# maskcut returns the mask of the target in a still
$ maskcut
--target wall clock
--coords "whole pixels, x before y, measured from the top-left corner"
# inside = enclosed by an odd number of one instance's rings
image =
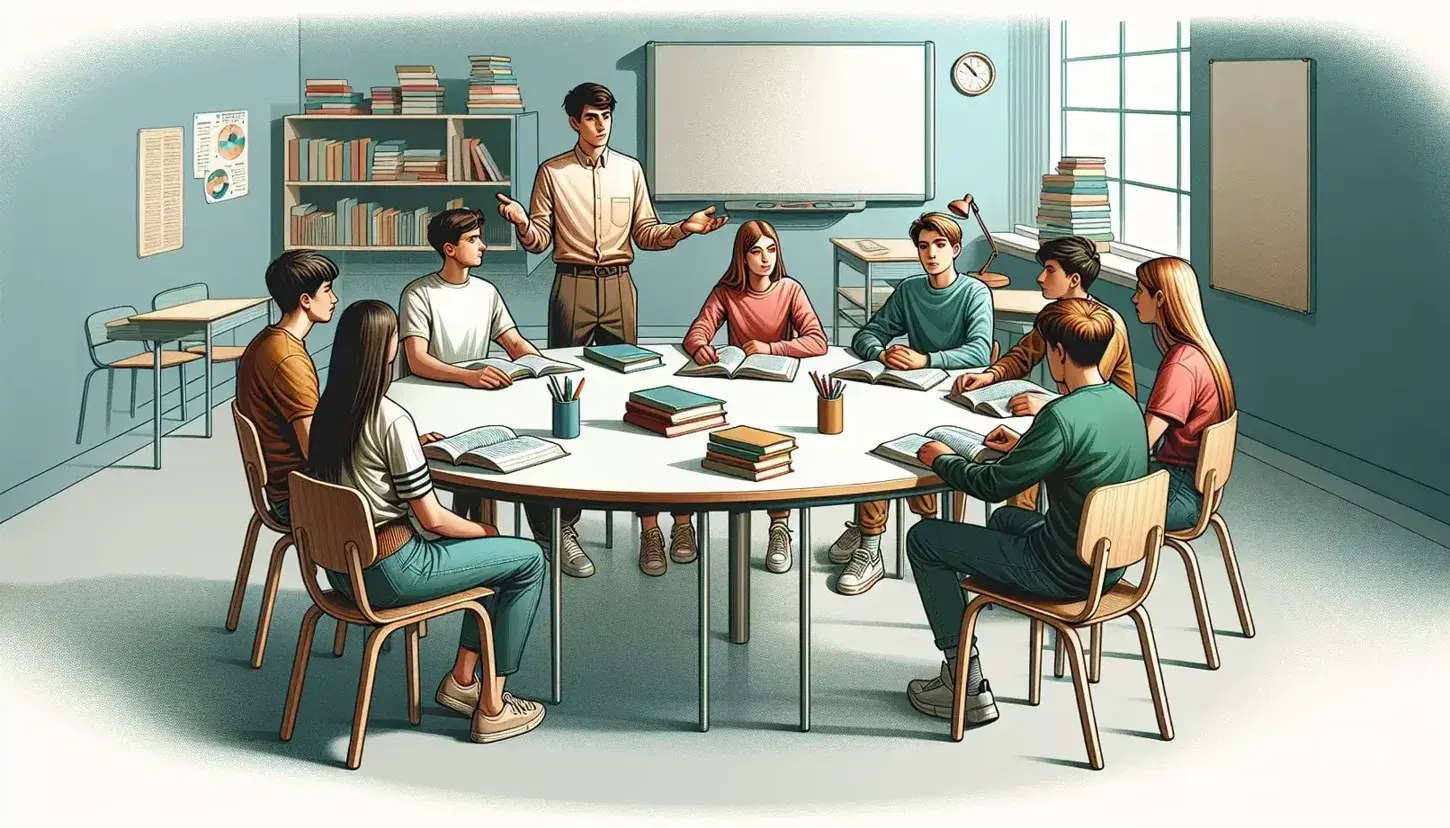
[[[991,88],[995,80],[996,71],[993,63],[983,52],[972,51],[964,54],[955,61],[952,71],[952,83],[961,94],[969,96],[977,96],[985,93]]]

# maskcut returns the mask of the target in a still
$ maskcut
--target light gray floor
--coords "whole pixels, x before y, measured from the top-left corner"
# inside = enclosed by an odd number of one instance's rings
[[[603,551],[602,514],[586,513],[581,533],[599,571],[591,580],[565,579],[564,700],[533,735],[486,747],[468,742],[466,720],[443,713],[430,699],[456,645],[457,616],[434,623],[423,648],[424,718],[420,728],[407,725],[401,646],[383,656],[362,769],[342,771],[363,636],[355,630],[342,660],[330,656],[331,624],[318,635],[295,739],[284,745],[276,734],[305,594],[289,556],[265,667],[246,667],[271,537],[264,529],[238,632],[221,628],[249,509],[227,407],[217,408],[213,439],[168,438],[163,469],[111,468],[0,525],[0,621],[9,691],[11,757],[43,750],[47,720],[17,715],[29,694],[65,688],[63,709],[84,710],[95,746],[215,765],[258,797],[284,777],[287,785],[405,786],[416,803],[463,795],[523,810],[565,807],[573,813],[659,814],[675,808],[817,817],[833,808],[919,810],[965,798],[1002,814],[1073,817],[1090,791],[1112,791],[1197,817],[1226,817],[1257,801],[1261,810],[1327,817],[1413,815],[1447,802],[1444,701],[1450,650],[1450,551],[1260,461],[1240,454],[1224,509],[1235,535],[1259,634],[1243,640],[1212,535],[1198,543],[1224,667],[1206,671],[1178,558],[1165,558],[1150,607],[1178,738],[1160,742],[1131,622],[1109,626],[1102,682],[1092,688],[1108,768],[1087,771],[1070,680],[1053,680],[1049,651],[1041,707],[1026,706],[1027,622],[1001,609],[985,615],[980,644],[1003,718],[952,744],[946,722],[918,715],[903,696],[908,679],[933,675],[938,663],[912,581],[885,580],[863,597],[838,597],[823,551],[850,515],[845,508],[815,510],[814,729],[797,732],[797,572],[773,576],[761,567],[767,519],[757,516],[752,642],[736,647],[726,638],[725,516],[713,518],[712,729],[696,733],[695,567],[672,565],[663,578],[639,573],[631,517],[616,514],[616,549]],[[547,597],[514,692],[539,699],[549,692]]]

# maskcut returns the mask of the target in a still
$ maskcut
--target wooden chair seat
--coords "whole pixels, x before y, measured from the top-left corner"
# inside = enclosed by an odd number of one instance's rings
[[[398,623],[411,623],[462,609],[464,605],[495,593],[488,587],[476,587],[440,598],[396,608],[373,608],[373,614],[375,618],[389,624]],[[329,616],[357,625],[372,626],[375,622],[365,617],[355,602],[336,590],[325,590],[319,596],[316,602]]]
[[[212,349],[212,363],[219,363],[239,361],[246,350],[244,346],[220,345],[213,344]],[[205,357],[205,345],[198,345],[185,348],[186,353],[194,354]]]
[[[154,355],[151,351],[126,357],[108,363],[106,367],[121,369],[154,369]],[[163,350],[161,354],[162,362],[162,368],[172,367],[201,359],[201,355],[181,351]]]
[[[1054,620],[1074,624],[1096,624],[1112,620],[1130,612],[1135,605],[1138,587],[1125,580],[1121,580],[1108,591],[1102,594],[1096,609],[1086,621],[1079,621],[1087,605],[1087,601],[1065,601],[1015,593],[995,585],[990,585],[978,579],[966,578],[961,583],[962,589],[977,594],[986,595],[1019,612],[1044,621]]]

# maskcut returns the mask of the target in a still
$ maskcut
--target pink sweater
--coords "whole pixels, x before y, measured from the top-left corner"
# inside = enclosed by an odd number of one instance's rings
[[[739,347],[752,340],[769,344],[771,354],[798,358],[822,355],[827,352],[827,341],[820,323],[801,285],[787,276],[763,293],[732,290],[719,285],[712,290],[683,340],[684,348],[691,354],[710,342],[722,323],[727,324],[729,344]]]

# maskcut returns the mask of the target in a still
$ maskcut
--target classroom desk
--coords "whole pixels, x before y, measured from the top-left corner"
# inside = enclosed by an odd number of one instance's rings
[[[229,331],[254,320],[269,317],[268,297],[255,298],[213,299],[199,300],[141,314],[107,323],[107,338],[113,340],[152,342],[154,359],[153,382],[153,468],[161,469],[161,435],[162,363],[161,350],[163,343],[176,341],[202,332],[205,336],[205,401],[204,434],[208,439],[212,433],[212,348],[214,334]],[[179,393],[185,394],[184,382]]]
[[[804,360],[793,383],[672,376],[688,359],[676,345],[650,346],[664,357],[663,367],[624,375],[580,359],[581,348],[550,349],[545,355],[581,366],[585,372],[566,375],[587,380],[581,396],[581,437],[560,441],[570,456],[505,475],[434,461],[429,466],[437,487],[505,501],[544,503],[552,507],[551,548],[560,549],[562,506],[599,510],[643,508],[699,512],[699,728],[708,730],[709,559],[708,512],[719,511],[729,514],[730,639],[739,645],[748,642],[750,577],[749,518],[752,511],[776,508],[800,509],[799,555],[801,730],[810,729],[810,508],[949,491],[931,471],[898,464],[867,453],[882,442],[950,422],[983,432],[1000,423],[1024,431],[1031,418],[994,419],[975,414],[946,401],[951,377],[926,393],[850,382],[845,393],[845,432],[832,436],[816,433],[816,393],[807,373],[832,371],[858,361],[844,349],[834,347],[827,355]],[[708,430],[667,439],[621,421],[630,391],[667,384],[725,399],[728,425],[749,425],[792,435],[797,441],[790,474],[757,483],[708,471],[700,467],[708,441]],[[387,395],[410,412],[420,433],[454,434],[481,425],[506,425],[516,432],[550,439],[550,395],[545,380],[521,380],[505,390],[484,391],[410,377],[393,382]],[[552,687],[555,704],[562,700],[561,662],[562,578],[559,554],[551,555]],[[898,507],[898,547],[902,538],[902,510]],[[903,550],[898,548],[898,577]]]

